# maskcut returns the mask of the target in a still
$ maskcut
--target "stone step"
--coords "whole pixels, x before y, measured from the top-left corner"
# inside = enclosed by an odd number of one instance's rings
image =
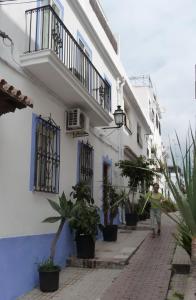
[[[136,226],[128,226],[124,224],[118,225],[119,231],[123,232],[126,231],[139,230],[143,231],[148,230],[146,231],[151,230],[150,224],[149,220],[145,220],[147,221],[142,221],[138,222]]]
[[[172,267],[173,271],[177,273],[178,274],[188,274],[190,271],[190,258],[186,251],[183,248],[179,246],[177,246],[175,251],[172,263]]]
[[[117,269],[123,269],[125,265],[127,265],[130,259],[140,246],[148,234],[148,231],[128,231],[122,233],[120,229],[118,233],[118,238],[116,242],[105,242],[100,240],[96,241],[95,258],[93,259],[80,259],[76,257],[70,257],[67,261],[67,265],[71,267],[90,268],[94,268]]]
[[[126,264],[128,264],[128,257],[126,260],[120,259],[115,259],[113,258],[112,260],[106,259],[103,260],[99,259],[80,259],[76,257],[71,257],[67,260],[67,264],[69,267],[88,268],[92,268],[96,269],[100,268],[101,269],[123,269]]]

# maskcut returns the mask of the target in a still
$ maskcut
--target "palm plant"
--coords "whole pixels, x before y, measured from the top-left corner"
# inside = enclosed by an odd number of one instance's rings
[[[192,248],[191,255],[193,260],[196,261],[196,139],[190,127],[190,133],[186,142],[185,153],[184,155],[177,133],[176,136],[177,140],[179,149],[181,155],[181,159],[183,174],[183,183],[179,175],[178,168],[174,154],[171,147],[170,149],[172,162],[175,172],[177,183],[175,184],[172,180],[169,173],[167,166],[163,167],[163,173],[165,178],[172,193],[177,204],[179,210],[182,217],[182,221],[177,220],[179,227],[179,237],[178,241],[183,244],[191,239],[192,243]]]
[[[86,182],[81,182],[72,187],[73,191],[71,192],[70,196],[72,196],[75,202],[73,205],[71,213],[71,217],[69,219],[69,223],[71,227],[72,228],[76,230],[76,235],[81,234],[87,234],[91,235],[93,239],[95,239],[97,231],[97,226],[100,222],[99,209],[94,203],[94,199],[92,198],[90,189],[89,188],[85,183]]]
[[[130,197],[127,197],[127,200],[125,204],[126,207],[129,212],[133,212],[137,206],[134,202],[134,197],[138,186],[140,182],[144,187],[144,182],[147,189],[153,182],[154,176],[154,169],[151,167],[155,167],[155,161],[152,159],[148,159],[143,156],[139,156],[134,160],[133,161],[129,160],[121,160],[115,165],[118,166],[121,170],[121,176],[127,177],[129,180],[129,191],[128,195],[130,196],[132,192],[132,201],[130,201]]]
[[[71,213],[73,205],[73,203],[69,200],[67,200],[64,191],[60,197],[59,195],[59,204],[53,200],[47,199],[52,208],[58,213],[58,216],[49,217],[43,220],[42,222],[53,223],[60,221],[60,223],[57,231],[52,241],[50,251],[50,256],[49,260],[53,263],[55,255],[56,247],[56,245],[62,231],[64,225],[67,220],[71,217]]]

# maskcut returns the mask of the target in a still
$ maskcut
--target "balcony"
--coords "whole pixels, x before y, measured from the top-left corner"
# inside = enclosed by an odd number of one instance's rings
[[[89,58],[74,38],[56,13],[50,5],[25,11],[26,13],[26,28],[27,32],[26,47],[26,51],[21,57],[21,65],[36,77],[58,96],[65,104],[69,108],[79,107],[89,115],[92,126],[107,126],[113,120],[109,113],[110,107],[111,88],[103,78],[92,63]]]

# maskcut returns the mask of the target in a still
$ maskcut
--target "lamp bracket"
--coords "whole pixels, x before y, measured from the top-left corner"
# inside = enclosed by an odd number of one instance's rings
[[[122,127],[123,126],[117,126],[113,127],[104,127],[101,129],[114,129],[118,128],[118,129]]]

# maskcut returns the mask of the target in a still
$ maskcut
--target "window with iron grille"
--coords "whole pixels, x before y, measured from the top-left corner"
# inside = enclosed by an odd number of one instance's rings
[[[141,127],[138,123],[137,126],[137,143],[141,146],[139,147],[143,147],[143,144],[141,132]]]
[[[79,165],[78,172],[78,182],[84,182],[90,189],[92,194],[93,188],[93,152],[94,152],[93,148],[88,142],[86,143],[82,142],[79,142],[79,154],[78,161]]]
[[[159,128],[159,121],[157,113],[156,115],[156,126],[158,130]]]
[[[111,86],[109,82],[105,79],[105,87],[104,91],[105,103],[105,107],[104,107],[107,111],[111,112]]]
[[[35,158],[34,163],[35,161],[34,172],[34,190],[37,191],[55,193],[59,193],[59,182],[60,160],[60,129],[50,117],[47,121],[40,116],[37,116],[36,120],[35,135]]]
[[[159,133],[161,136],[161,123],[159,121]]]

